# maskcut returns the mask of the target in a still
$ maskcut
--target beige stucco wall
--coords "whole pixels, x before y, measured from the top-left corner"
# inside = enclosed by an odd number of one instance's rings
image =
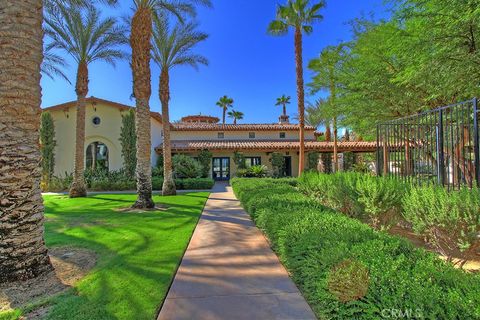
[[[109,170],[120,170],[123,166],[123,162],[121,154],[121,145],[119,140],[122,122],[122,114],[128,112],[109,105],[97,104],[95,107],[87,103],[86,110],[85,139],[84,155],[89,144],[96,141],[104,143],[108,147],[109,155]],[[75,105],[63,110],[46,110],[50,112],[54,120],[56,137],[55,160],[55,175],[62,176],[73,171],[74,161],[75,128],[76,110]],[[161,124],[156,120],[152,118],[151,122],[152,140],[152,165],[156,164],[157,154],[153,151],[153,147],[162,143]],[[100,117],[101,121],[100,125],[95,126],[91,120],[96,116]]]

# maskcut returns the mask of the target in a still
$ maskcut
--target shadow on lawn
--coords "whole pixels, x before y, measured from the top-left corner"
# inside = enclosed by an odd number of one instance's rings
[[[49,200],[47,207],[48,215],[53,216],[55,220],[46,223],[47,244],[49,247],[66,245],[90,249],[97,252],[99,259],[96,266],[89,275],[77,284],[74,289],[53,300],[47,319],[56,319],[68,317],[70,319],[150,319],[154,318],[164,299],[187,244],[189,237],[200,215],[201,207],[193,205],[180,205],[176,203],[161,202],[171,207],[166,211],[139,213],[119,213],[112,209],[112,202],[132,202],[127,200],[104,197],[95,197],[94,199],[109,202],[110,207],[104,209],[105,203],[92,207],[96,212],[89,212],[90,203],[71,212]],[[184,233],[186,241],[167,241],[175,237],[171,230]],[[71,221],[84,218],[86,226],[72,226]],[[206,196],[194,196],[206,200]]]

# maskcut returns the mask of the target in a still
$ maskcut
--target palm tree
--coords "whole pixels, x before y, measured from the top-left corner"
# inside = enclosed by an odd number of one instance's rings
[[[291,97],[289,96],[282,95],[281,97],[277,98],[276,106],[283,106],[283,116],[285,117],[287,116],[286,111],[286,105],[291,103]]]
[[[133,207],[142,209],[155,207],[152,197],[151,168],[151,144],[150,111],[149,101],[151,94],[151,75],[150,64],[151,54],[152,24],[154,19],[158,21],[160,13],[168,12],[173,14],[183,22],[183,14],[195,15],[195,4],[199,4],[211,6],[211,0],[184,0],[180,2],[173,0],[133,0],[135,9],[131,22],[130,43],[132,50],[132,57],[131,64],[133,76],[133,95],[136,101],[136,116],[135,120],[136,124],[137,146],[136,154],[137,158],[136,174],[137,182],[137,193],[138,197]]]
[[[159,95],[162,106],[163,136],[164,177],[162,192],[163,195],[176,195],[176,188],[173,177],[170,135],[169,105],[170,97],[169,71],[173,68],[179,66],[187,65],[197,69],[201,64],[208,65],[208,61],[205,57],[193,53],[192,51],[196,45],[208,38],[207,34],[196,31],[197,24],[193,23],[184,24],[178,23],[170,30],[167,17],[163,17],[154,24],[153,39],[153,59],[160,66]]]
[[[126,54],[116,48],[120,45],[126,44],[125,29],[118,26],[116,19],[112,18],[101,19],[98,11],[93,5],[82,9],[77,6],[67,6],[58,4],[55,9],[50,11],[45,20],[45,33],[52,41],[47,47],[47,51],[53,48],[62,50],[69,54],[77,64],[76,84],[75,89],[77,96],[76,118],[75,159],[73,180],[69,193],[70,197],[86,197],[86,190],[84,176],[84,158],[86,99],[88,92],[89,75],[88,68],[91,63],[98,61],[104,61],[115,66],[115,60],[126,58]]]
[[[29,279],[49,271],[52,269],[44,241],[44,211],[40,188],[41,172],[41,159],[39,145],[39,133],[41,108],[40,67],[42,59],[42,0],[1,0],[0,5],[0,24],[2,28],[0,46],[0,183],[0,232],[1,236],[0,247],[0,283]]]
[[[68,64],[64,58],[54,52],[53,52],[52,48],[48,48],[48,50],[44,50],[43,56],[43,60],[41,66],[41,73],[47,76],[53,80],[54,80],[56,75],[71,84],[70,80],[68,78],[62,69],[68,67]]]
[[[236,125],[237,124],[237,120],[242,120],[245,114],[239,111],[232,110],[228,112],[229,119],[230,118],[234,119],[234,123],[232,124]]]
[[[223,112],[223,116],[222,121],[224,125],[226,122],[226,115],[228,108],[233,107],[234,100],[225,95],[226,96],[221,97],[216,103],[216,105],[222,108]]]
[[[304,114],[305,100],[303,72],[303,32],[310,35],[313,31],[312,24],[323,19],[319,12],[326,4],[323,0],[316,3],[310,6],[310,0],[289,0],[285,6],[278,6],[276,19],[270,23],[268,30],[271,35],[283,35],[287,34],[290,27],[294,28],[295,32],[294,41],[296,66],[297,88],[299,123],[300,138],[299,169],[299,175],[304,171],[305,159],[304,125]]]

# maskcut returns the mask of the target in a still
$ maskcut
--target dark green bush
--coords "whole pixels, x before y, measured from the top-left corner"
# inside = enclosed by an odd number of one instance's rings
[[[286,181],[270,179],[232,179],[232,187],[245,208],[270,239],[273,247],[289,271],[319,319],[375,319],[384,318],[393,311],[412,314],[411,318],[444,319],[480,319],[480,276],[466,273],[451,266],[425,250],[415,248],[405,240],[374,230],[364,223],[321,206],[319,202],[304,195]],[[357,262],[368,269],[368,289],[365,296],[357,300],[342,302],[329,289],[329,284],[339,266],[348,260]]]
[[[85,173],[88,191],[131,191],[136,190],[136,181],[126,177],[123,170],[107,172],[107,171],[92,172],[88,169]],[[190,178],[186,179],[175,179],[177,190],[207,190],[212,188],[214,184],[214,180],[207,178]],[[63,178],[53,177],[49,189],[43,191],[58,192],[68,191],[73,179],[71,174],[69,175],[65,175]],[[152,186],[153,190],[161,190],[163,185],[163,177],[153,176],[152,179]]]
[[[200,178],[202,174],[202,168],[200,164],[196,160],[191,157],[181,154],[173,156],[172,161],[173,165],[173,169],[175,178],[183,179],[188,178]]]

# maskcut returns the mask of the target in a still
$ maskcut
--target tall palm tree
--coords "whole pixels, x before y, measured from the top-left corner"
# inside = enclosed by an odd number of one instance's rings
[[[41,159],[39,145],[39,131],[41,108],[40,67],[42,59],[42,0],[1,0],[0,5],[0,23],[1,27],[0,56],[0,205],[0,232],[1,236],[0,247],[0,283],[19,280],[25,280],[52,270],[44,240],[44,211],[40,188],[41,170]]]
[[[171,13],[182,21],[185,14],[191,15],[195,15],[195,4],[199,4],[211,6],[211,0],[133,0],[135,11],[131,21],[130,43],[132,51],[131,65],[133,76],[133,95],[136,101],[136,116],[135,120],[136,124],[137,146],[136,154],[137,158],[136,174],[137,182],[137,199],[133,207],[142,209],[155,207],[152,197],[151,168],[151,143],[150,110],[149,101],[151,94],[151,75],[150,64],[151,54],[152,24],[154,19],[159,20],[159,14],[167,12]]]
[[[208,60],[202,56],[192,52],[195,46],[209,38],[207,34],[196,31],[197,24],[193,23],[184,24],[178,23],[171,29],[170,29],[167,17],[163,17],[154,24],[153,39],[153,59],[160,66],[159,95],[162,106],[163,136],[164,179],[162,190],[163,195],[176,195],[176,188],[173,177],[171,150],[169,109],[170,93],[170,77],[169,70],[175,67],[186,65],[198,69],[200,65],[208,65]]]
[[[70,197],[86,197],[86,190],[84,176],[84,157],[86,98],[88,91],[89,75],[88,68],[91,63],[98,61],[104,61],[115,66],[115,61],[126,57],[125,53],[118,49],[120,45],[128,43],[125,35],[126,29],[119,26],[115,18],[101,19],[98,11],[93,5],[83,8],[58,4],[55,9],[48,12],[45,21],[45,33],[52,41],[47,47],[47,51],[52,48],[58,49],[66,52],[73,58],[77,65],[77,69],[75,90],[77,95],[76,118],[75,157],[73,181],[69,193]]]
[[[228,112],[229,119],[230,118],[234,119],[234,123],[232,124],[236,125],[237,124],[237,120],[242,120],[245,114],[239,111],[232,110]]]
[[[217,102],[216,105],[222,108],[223,112],[223,124],[227,123],[226,122],[226,115],[228,108],[234,107],[233,106],[234,100],[225,95],[226,96],[221,97]]]
[[[308,35],[313,32],[312,24],[323,19],[319,12],[325,5],[324,1],[318,1],[312,5],[310,0],[289,0],[285,6],[278,6],[276,19],[270,23],[268,30],[271,35],[284,35],[288,33],[289,28],[294,28],[294,41],[296,66],[297,88],[299,123],[300,139],[299,168],[299,175],[304,171],[305,162],[304,117],[305,100],[303,72],[303,32]]]
[[[285,117],[287,116],[286,111],[286,105],[287,105],[291,103],[291,97],[289,96],[282,95],[281,97],[277,98],[276,106],[283,106],[283,116]]]

